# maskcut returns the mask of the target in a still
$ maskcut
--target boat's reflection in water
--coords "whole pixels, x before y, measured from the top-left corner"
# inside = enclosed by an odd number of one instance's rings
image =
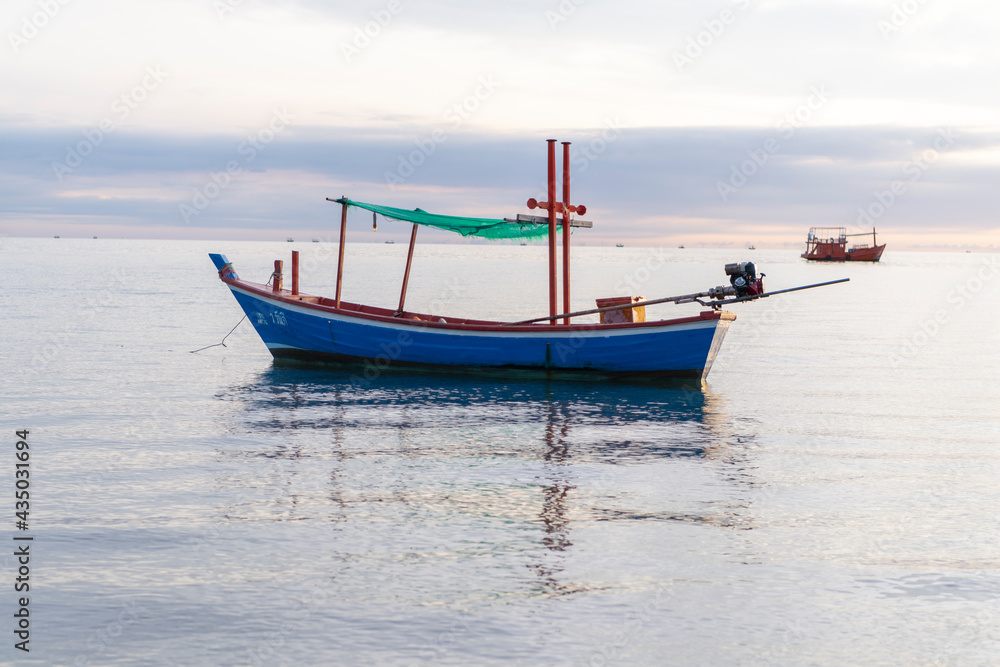
[[[738,529],[749,524],[744,492],[755,484],[745,449],[722,405],[724,401],[699,383],[643,385],[505,379],[494,382],[450,376],[384,376],[370,382],[359,382],[357,376],[323,370],[274,366],[243,386],[235,386],[219,397],[233,409],[230,415],[244,445],[222,451],[227,457],[284,459],[284,474],[317,476],[313,464],[325,470],[325,516],[336,523],[366,515],[358,506],[368,504],[384,512],[387,503],[402,502],[401,512],[475,520],[489,519],[536,527],[527,565],[535,572],[537,592],[555,596],[583,589],[562,579],[565,554],[573,548],[572,526],[579,521],[683,521]],[[729,486],[736,491],[695,505],[709,509],[693,512],[690,506],[629,508],[619,496],[620,483],[638,484],[631,496],[645,496],[641,483],[632,481],[632,473],[643,465],[675,466],[683,463],[707,468],[713,486]],[[379,462],[380,475],[362,480],[351,465],[364,458]],[[312,512],[301,510],[275,520],[315,518],[315,503]],[[291,505],[300,494],[290,492],[281,502]],[[678,485],[677,476],[651,483]]]

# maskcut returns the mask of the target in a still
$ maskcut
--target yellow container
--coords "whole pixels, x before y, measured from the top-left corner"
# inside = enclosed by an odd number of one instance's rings
[[[620,305],[633,307],[616,310],[612,310],[600,313],[600,323],[626,323],[645,322],[645,307],[632,305],[645,301],[645,296],[626,296],[624,297],[613,297],[596,299],[597,308],[601,308]]]

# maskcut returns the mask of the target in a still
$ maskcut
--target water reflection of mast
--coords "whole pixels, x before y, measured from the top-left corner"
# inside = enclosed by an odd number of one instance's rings
[[[337,465],[330,472],[330,488],[329,497],[333,504],[334,509],[330,515],[330,521],[335,524],[347,522],[347,504],[343,496],[343,470],[345,462],[349,458],[344,449],[344,437],[346,410],[343,390],[339,388],[334,393],[333,407],[334,411],[331,421],[335,425],[332,431],[331,446]]]
[[[563,595],[575,591],[559,581],[557,577],[564,569],[565,553],[572,545],[569,535],[568,498],[570,490],[575,488],[569,481],[567,474],[570,456],[568,436],[569,432],[569,416],[564,405],[560,406],[553,400],[551,389],[546,389],[547,416],[543,439],[546,448],[542,458],[546,463],[546,484],[543,488],[543,501],[539,518],[544,528],[545,534],[541,541],[547,552],[542,554],[541,562],[528,566],[536,572],[546,593],[554,595]]]

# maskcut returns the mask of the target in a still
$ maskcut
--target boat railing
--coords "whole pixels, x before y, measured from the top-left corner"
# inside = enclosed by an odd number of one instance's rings
[[[842,244],[846,243],[846,228],[810,228],[807,238],[807,243],[815,243],[819,244],[826,243],[837,243]]]

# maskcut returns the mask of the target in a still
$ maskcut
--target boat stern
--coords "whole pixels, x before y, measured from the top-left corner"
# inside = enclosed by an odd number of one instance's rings
[[[701,376],[702,382],[706,379],[711,369],[725,337],[731,324],[736,318],[736,314],[729,311],[722,311],[718,313],[719,317],[706,359],[704,369]]]

